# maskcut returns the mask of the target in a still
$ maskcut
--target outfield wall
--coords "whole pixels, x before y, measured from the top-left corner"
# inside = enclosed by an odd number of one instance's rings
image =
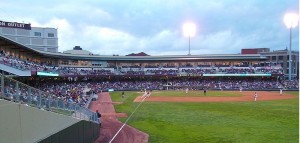
[[[39,141],[50,136],[51,135],[56,133],[71,126],[76,123],[80,121],[79,119],[75,119],[70,116],[63,115],[52,112],[47,111],[17,103],[0,99],[0,143],[31,143]]]
[[[38,142],[41,143],[92,143],[99,137],[100,131],[100,125],[96,123],[88,121],[83,120],[70,126],[65,129],[50,136]]]

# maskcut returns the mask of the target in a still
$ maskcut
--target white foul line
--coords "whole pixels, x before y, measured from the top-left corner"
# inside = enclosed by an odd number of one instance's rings
[[[110,141],[109,143],[113,143],[112,142],[119,133],[123,128],[129,120],[131,117],[143,102],[147,96],[146,95],[143,99],[131,114],[124,123],[118,131]]]

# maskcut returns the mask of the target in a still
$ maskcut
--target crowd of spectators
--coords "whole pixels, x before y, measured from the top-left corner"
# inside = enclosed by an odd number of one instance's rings
[[[209,68],[191,69],[182,69],[183,74],[184,73],[191,74],[214,74],[218,73],[229,74],[255,74],[259,73],[270,74],[283,74],[283,72],[282,68],[277,68],[272,69],[267,67],[254,68],[246,67],[248,68],[229,67],[225,68],[224,67],[220,68]]]
[[[86,102],[86,99],[83,93],[83,88],[88,88],[95,93],[102,91],[107,91],[111,89],[123,91],[124,90],[141,90],[145,89],[150,90],[165,90],[168,86],[168,89],[179,89],[183,88],[200,89],[206,88],[213,89],[237,90],[241,88],[248,90],[257,90],[280,89],[280,88],[287,89],[299,89],[299,84],[297,80],[288,81],[266,80],[257,80],[253,79],[249,80],[231,79],[204,79],[200,80],[194,79],[171,79],[167,80],[155,80],[149,81],[145,80],[139,81],[132,80],[116,81],[87,82],[76,82],[69,84],[64,83],[62,84],[53,84],[45,83],[36,87],[50,93],[54,94],[62,98],[66,98],[67,101],[71,100],[73,102],[77,103]]]
[[[27,60],[22,60],[16,57],[9,54],[10,53],[5,53],[2,49],[0,52],[0,63],[6,65],[20,70],[41,71],[54,71],[56,70],[54,66],[52,66],[42,63],[31,62]]]
[[[298,85],[295,79],[293,82],[295,84],[288,84],[291,86],[285,86],[287,85],[275,80],[235,80],[225,79],[221,80],[215,79],[206,79],[204,80],[185,80],[187,81],[181,80],[176,80],[169,82],[169,85],[171,85],[176,88],[177,87],[186,87],[201,88],[206,87],[212,89],[221,89],[236,90],[241,88],[251,90],[261,89],[259,90],[268,89],[276,89],[280,88],[293,89],[298,89]]]
[[[142,75],[146,74],[142,71],[127,71],[122,73],[125,75]]]
[[[227,68],[225,69],[219,69],[219,72],[230,74],[254,74],[255,72],[255,70],[254,69],[246,68]]]
[[[284,73],[283,72],[282,68],[275,65],[271,65],[263,67],[252,66],[248,64],[242,64],[232,65],[228,64],[204,65],[199,65],[195,67],[188,63],[185,65],[180,66],[176,66],[173,64],[166,64],[162,66],[156,65],[148,65],[143,68],[142,66],[138,65],[129,66],[124,65],[119,68],[112,68],[108,71],[109,67],[101,69],[85,68],[86,69],[80,68],[70,68],[64,67],[52,66],[48,64],[40,63],[33,62],[28,60],[21,60],[21,59],[4,52],[2,49],[0,52],[0,63],[22,70],[40,71],[47,72],[57,73],[62,76],[75,75],[114,75],[118,74],[129,75],[145,75],[149,74],[154,75],[176,75],[184,73],[187,74],[213,74],[217,73],[234,74],[241,74],[252,73],[250,74],[259,73],[280,74]],[[127,72],[122,72],[124,68]]]
[[[17,86],[14,84],[10,84],[10,82],[5,82],[4,91],[4,96],[10,99],[25,102],[29,101],[34,104],[38,103],[38,101],[45,100],[59,99],[65,103],[76,104],[82,106],[84,106],[92,95],[111,89],[120,91],[129,90],[138,90],[138,91],[146,89],[149,90],[172,90],[189,88],[192,90],[210,89],[223,90],[238,90],[241,88],[244,90],[266,90],[270,89],[274,90],[279,89],[299,89],[299,84],[298,80],[283,80],[271,78],[263,79],[264,78],[259,79],[253,78],[246,79],[236,78],[226,78],[222,79],[216,78],[207,78],[203,79],[193,78],[172,78],[168,79],[156,79],[149,80],[145,79],[141,80],[130,79],[124,80],[112,80],[90,81],[83,81],[61,82],[38,82],[33,85],[36,88],[41,90],[33,89],[29,90],[28,86],[22,85]],[[41,94],[40,90],[44,91],[42,94],[45,99],[41,99]]]
[[[146,65],[145,68],[159,68],[159,65]]]
[[[36,87],[37,89],[30,88],[29,86],[23,86],[19,85],[17,88],[13,83],[9,84],[6,84],[4,88],[4,95],[7,99],[19,101],[25,103],[29,103],[34,104],[37,106],[49,106],[48,101],[53,101],[57,99],[65,103],[76,104],[82,106],[84,106],[88,100],[90,96],[90,95],[86,94],[87,91],[91,91],[92,87],[88,87],[89,84],[79,84],[75,83],[65,84],[52,84],[46,83],[37,85]],[[95,92],[99,92],[96,88]],[[37,105],[39,104],[44,104],[42,105]],[[36,90],[39,89],[41,90]]]
[[[216,69],[182,69],[183,74],[184,73],[191,74],[212,74],[216,73]]]
[[[16,86],[13,84],[6,83],[4,87],[4,96],[12,100],[18,100],[22,102],[27,102],[29,101],[33,104],[37,104],[39,100],[45,103],[49,100],[59,99],[65,103],[76,104],[82,106],[84,106],[92,95],[111,89],[120,91],[129,90],[138,90],[138,91],[146,89],[149,90],[172,90],[189,88],[192,90],[210,89],[223,90],[238,90],[241,88],[244,90],[252,90],[285,89],[299,89],[299,84],[298,80],[290,80],[260,79],[200,79],[173,78],[175,79],[161,80],[138,80],[140,81],[132,80],[128,80],[110,81],[110,80],[98,82],[80,81],[69,82],[67,83],[46,82],[35,84],[36,88],[45,92],[41,93],[39,90],[33,89],[29,90],[28,86],[22,85]],[[43,95],[43,99],[41,99],[41,94]]]
[[[95,87],[96,87],[103,90],[113,89],[116,90],[134,90],[149,89],[153,89],[162,90],[163,88],[163,83],[159,81],[106,81],[102,82],[94,83]]]
[[[82,81],[78,81],[76,76],[95,75],[115,75],[119,74],[126,75],[167,75],[175,76],[183,73],[188,74],[214,74],[218,73],[233,74],[249,74],[259,73],[282,74],[283,70],[279,67],[273,68],[270,66],[260,67],[259,65],[251,66],[247,64],[237,65],[216,65],[212,66],[208,65],[198,65],[195,67],[189,64],[177,67],[171,64],[167,64],[162,66],[156,65],[148,65],[143,68],[137,65],[133,66],[123,66],[120,70],[114,66],[101,69],[87,68],[73,68],[52,66],[44,63],[38,63],[27,60],[22,60],[3,51],[0,51],[0,63],[8,66],[22,70],[40,71],[57,73],[61,76],[69,76],[69,83],[51,83],[45,82],[34,85],[37,89],[44,91],[42,100],[41,95],[41,91],[34,89],[29,90],[27,86],[22,85],[18,86],[8,83],[5,84],[4,89],[4,96],[12,100],[18,100],[24,102],[30,101],[33,104],[38,104],[38,102],[45,102],[50,100],[59,99],[65,103],[76,104],[83,106],[86,104],[91,95],[96,94],[102,91],[106,91],[111,89],[124,91],[123,90],[167,90],[188,88],[198,90],[203,88],[229,90],[237,90],[241,88],[245,90],[252,90],[285,89],[299,89],[299,84],[298,80],[292,80],[258,79],[254,78],[250,79],[230,79],[226,78],[222,79],[216,78],[197,79],[177,78],[173,78],[162,80],[148,80],[146,79],[137,81],[133,79],[131,80],[109,80],[96,82]],[[126,67],[126,72],[121,69]],[[116,69],[119,72],[115,72]],[[76,77],[70,77],[74,75]]]
[[[200,68],[203,67],[211,67],[211,65],[203,65],[200,64],[196,66]]]
[[[89,89],[89,84],[77,84],[73,83],[67,84],[59,84],[53,83],[55,84],[43,84],[36,87],[42,90],[51,95],[55,95],[56,97],[61,99],[69,103],[76,103],[82,106],[88,101],[89,96],[84,93],[85,88],[86,89]]]
[[[298,80],[290,80],[292,81],[288,80],[284,80],[283,82],[282,80],[282,86],[287,89],[296,89],[294,88],[299,89],[299,84]]]
[[[276,69],[264,68],[259,68],[255,71],[258,72],[262,73],[277,74],[283,74],[283,69],[281,68]]]
[[[89,68],[85,69],[73,68],[61,67],[63,68],[58,68],[57,71],[60,75],[64,76],[65,75],[112,75],[114,74],[110,71],[112,70],[101,69],[97,69]]]
[[[174,70],[170,69],[171,70],[159,69],[155,70],[151,69],[153,70],[148,70],[145,72],[149,74],[160,75],[177,75],[178,74],[178,70]]]

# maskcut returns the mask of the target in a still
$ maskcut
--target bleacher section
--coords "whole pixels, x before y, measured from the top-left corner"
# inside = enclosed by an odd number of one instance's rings
[[[29,70],[23,70],[9,66],[10,65],[6,65],[0,62],[0,70],[5,71],[12,74],[20,76],[31,76],[31,71]]]
[[[244,66],[238,65],[214,65],[208,66],[210,65],[198,66],[194,67],[189,65],[190,66],[169,66],[171,65],[158,67],[152,66],[123,66],[119,68],[115,68],[107,67],[99,68],[65,67],[59,67],[39,64],[21,60],[15,57],[9,56],[9,59],[5,54],[1,56],[0,63],[0,69],[10,73],[15,74],[19,76],[29,76],[38,72],[49,73],[55,73],[61,76],[96,76],[119,75],[169,75],[173,76],[189,74],[196,74],[200,76],[203,74],[283,74],[282,67],[276,65],[272,66],[263,67],[247,65],[242,65]]]

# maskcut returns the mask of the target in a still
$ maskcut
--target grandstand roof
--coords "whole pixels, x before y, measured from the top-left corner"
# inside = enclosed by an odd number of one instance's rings
[[[89,60],[95,60],[116,61],[174,61],[179,60],[177,61],[188,60],[266,60],[267,58],[268,57],[258,54],[216,54],[194,55],[173,55],[151,56],[122,56],[100,55],[86,55],[74,54],[56,53],[44,51],[40,51],[29,47],[13,40],[7,38],[1,35],[0,36],[0,46],[9,46],[16,50],[30,54],[34,55],[38,55],[42,57],[46,57],[64,59]]]

